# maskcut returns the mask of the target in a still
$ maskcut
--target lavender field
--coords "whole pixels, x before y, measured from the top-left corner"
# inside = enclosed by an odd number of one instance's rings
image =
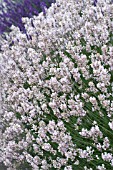
[[[111,0],[21,0],[17,1],[11,0],[4,0],[0,2],[0,83],[0,129],[0,161],[1,165],[0,170],[90,170],[113,170],[113,1]]]

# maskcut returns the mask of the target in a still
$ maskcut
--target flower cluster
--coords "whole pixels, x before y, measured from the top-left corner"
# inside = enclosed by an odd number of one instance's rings
[[[2,98],[3,120],[4,124],[2,138],[2,146],[1,161],[8,167],[13,170],[20,170],[24,168],[35,170],[50,170],[54,169],[65,170],[107,170],[113,168],[113,80],[113,5],[111,0],[98,0],[94,6],[94,1],[90,0],[85,1],[81,0],[56,0],[56,3],[52,4],[50,8],[46,9],[46,14],[41,13],[37,16],[22,19],[25,25],[26,34],[22,33],[17,27],[11,26],[12,31],[0,42],[2,43],[0,57],[2,61],[1,67],[3,80],[2,81]]]
[[[21,18],[24,17],[29,17],[29,18],[35,15],[38,15],[42,10],[45,14],[46,7],[47,9],[51,4],[52,3],[56,1],[54,0],[17,0],[19,1],[11,0],[2,0],[4,1],[0,2],[0,34],[4,33],[2,32],[6,32],[10,31],[11,24],[12,25],[18,26],[22,31],[25,31],[24,24],[22,22]]]

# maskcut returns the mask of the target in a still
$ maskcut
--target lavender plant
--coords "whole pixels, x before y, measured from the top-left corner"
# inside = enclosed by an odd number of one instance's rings
[[[42,10],[45,14],[45,8],[48,8],[51,4],[52,3],[56,1],[54,0],[17,0],[19,1],[11,0],[2,0],[4,1],[0,2],[0,34],[10,31],[11,24],[19,27],[21,31],[25,31],[24,24],[23,26],[22,19],[20,18],[25,17],[29,17],[29,18],[33,16],[34,15],[38,15]]]
[[[3,80],[2,83],[2,104],[4,128],[1,141],[2,145],[1,150],[1,161],[11,170],[31,169],[34,170],[53,170],[57,169],[62,170],[108,170],[113,169],[113,5],[111,1],[99,0],[95,6],[92,0],[83,1],[67,0],[56,0],[56,3],[46,10],[46,14],[41,13],[33,18],[23,18],[27,34],[22,33],[18,28],[13,26],[11,32],[6,35],[6,40],[2,39],[2,44],[0,57],[2,61],[1,67]]]

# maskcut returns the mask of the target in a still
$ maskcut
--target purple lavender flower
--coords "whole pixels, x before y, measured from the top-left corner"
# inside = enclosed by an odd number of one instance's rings
[[[96,6],[97,2],[97,0],[94,0],[94,6]]]
[[[19,1],[11,0],[3,0],[0,4],[0,34],[2,34],[4,32],[9,32],[10,30],[10,26],[13,25],[17,26],[19,27],[21,31],[25,31],[24,25],[23,25],[22,21],[22,17],[29,17],[29,18],[33,16],[34,15],[38,15],[39,12],[43,11],[45,14],[45,8],[48,8],[51,4],[55,2],[55,0],[17,0]]]

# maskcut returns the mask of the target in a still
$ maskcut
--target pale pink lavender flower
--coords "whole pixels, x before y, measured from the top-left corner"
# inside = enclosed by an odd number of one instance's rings
[[[5,38],[1,37],[1,49],[0,56],[2,63],[0,64],[2,77],[1,88],[2,95],[3,125],[3,130],[1,143],[1,160],[7,167],[18,170],[23,166],[28,169],[39,170],[64,169],[67,170],[76,169],[93,170],[112,169],[113,165],[113,122],[113,56],[113,36],[112,32],[113,28],[113,5],[110,0],[99,0],[94,7],[93,0],[82,1],[68,0],[58,0],[46,10],[46,16],[42,12],[37,16],[22,19],[25,25],[26,34],[22,33],[17,27],[11,26],[12,30]]]

